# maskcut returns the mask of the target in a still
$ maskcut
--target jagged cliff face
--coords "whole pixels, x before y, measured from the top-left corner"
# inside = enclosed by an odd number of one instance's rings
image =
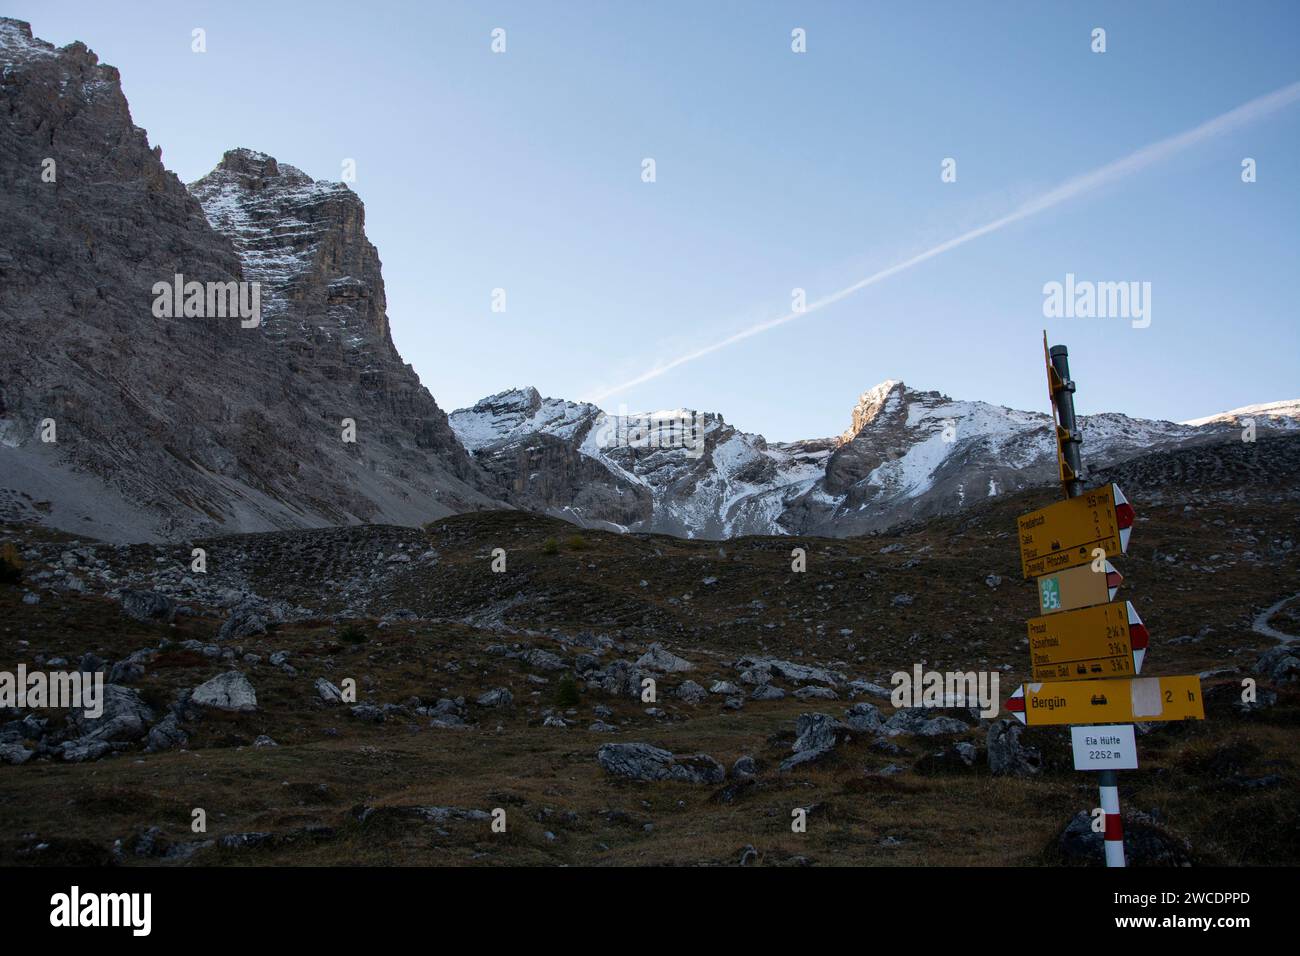
[[[260,281],[263,292],[263,331],[296,373],[297,383],[316,407],[331,410],[335,427],[343,417],[353,417],[375,453],[388,452],[395,456],[385,466],[393,477],[439,495],[453,511],[486,504],[484,479],[451,430],[447,417],[395,349],[389,332],[384,285],[377,251],[364,234],[364,204],[344,184],[313,181],[301,171],[254,150],[229,150],[215,169],[190,187],[214,229],[231,239],[249,279]],[[464,486],[442,489],[449,477]]]
[[[788,498],[804,490],[819,477],[825,449],[768,448],[762,437],[739,432],[717,415],[680,410],[622,417],[610,416],[594,405],[542,398],[533,387],[502,392],[451,414],[452,427],[515,505],[593,526],[717,538],[771,531]]]
[[[86,535],[118,540],[180,538],[191,534],[372,521],[414,524],[455,511],[494,505],[486,481],[461,447],[432,398],[396,353],[389,338],[377,255],[365,238],[362,203],[343,186],[320,184],[259,154],[235,150],[190,193],[165,167],[131,117],[115,71],[78,42],[60,50],[32,37],[27,24],[0,18],[0,339],[0,519],[41,521]],[[155,316],[155,285],[178,274],[190,282],[261,282],[264,323],[247,329],[237,318]],[[356,443],[342,442],[343,418],[356,420]]]
[[[268,335],[278,338],[322,333],[325,338],[342,337],[356,350],[381,346],[386,360],[396,357],[389,336],[379,258],[364,232],[364,206],[343,183],[317,182],[298,169],[265,154],[244,148],[227,151],[218,166],[188,188],[201,203],[211,226],[230,239],[243,264],[246,278],[259,280],[272,293],[263,314]]]
[[[504,392],[451,414],[452,427],[502,488],[519,496],[517,504],[594,525],[712,538],[749,534],[856,535],[910,520],[958,511],[983,499],[1055,481],[1055,453],[1049,416],[977,402],[960,402],[889,380],[864,393],[852,412],[849,429],[836,438],[781,444],[735,430],[716,415],[699,416],[704,438],[698,449],[647,447],[607,440],[615,420],[593,405],[543,398],[531,387]],[[1081,418],[1086,460],[1094,469],[1155,450],[1240,439],[1239,416],[1198,425],[1143,421],[1115,413]],[[1279,412],[1271,418],[1259,415],[1263,430],[1295,428],[1296,417]]]

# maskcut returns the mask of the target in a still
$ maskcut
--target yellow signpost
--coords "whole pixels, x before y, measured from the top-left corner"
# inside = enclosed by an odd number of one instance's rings
[[[1008,702],[1008,709],[1022,717],[1029,726],[1049,725],[1112,723],[1204,719],[1204,710],[1199,677],[1194,676],[1143,678],[1031,683],[1021,685]]]
[[[1095,562],[1040,577],[1036,580],[1041,614],[1047,615],[1106,603],[1113,599],[1124,578],[1107,560],[1100,571],[1094,570]]]
[[[1140,672],[1148,641],[1146,630],[1131,603],[1105,604],[1031,619],[1026,623],[1031,652],[1031,666],[1034,680],[1082,680],[1133,675]]]
[[[1125,866],[1117,770],[1138,768],[1133,722],[1205,719],[1200,680],[1194,676],[1138,678],[1150,637],[1130,602],[1110,603],[1123,579],[1106,558],[1126,552],[1135,511],[1116,484],[1085,491],[1080,451],[1082,436],[1075,413],[1067,350],[1062,344],[1049,349],[1045,331],[1043,341],[1057,463],[1065,500],[1019,517],[1018,534],[1023,577],[1035,579],[1041,615],[1026,622],[1033,680],[1020,686],[1006,703],[1007,710],[1027,725],[1070,725],[1076,769],[1096,771],[1105,824],[1104,839],[1106,866]]]
[[[1132,509],[1116,484],[1110,484],[1021,516],[1018,520],[1019,540],[1023,573],[1026,578],[1036,577],[1090,563],[1098,558],[1094,551],[1101,548],[1101,560],[1125,552],[1132,523]]]

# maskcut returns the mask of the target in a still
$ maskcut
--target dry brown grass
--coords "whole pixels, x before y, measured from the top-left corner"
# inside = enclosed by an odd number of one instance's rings
[[[800,712],[841,713],[848,701],[750,702],[737,714],[712,701],[691,707],[666,696],[676,678],[660,682],[666,722],[649,717],[641,704],[582,689],[574,728],[541,728],[538,710],[552,703],[556,674],[541,688],[526,683],[524,666],[485,652],[487,644],[519,639],[457,623],[404,624],[381,630],[363,621],[364,640],[351,645],[323,620],[288,626],[244,644],[264,661],[249,671],[261,704],[257,714],[209,718],[195,725],[189,752],[124,754],[81,766],[42,761],[0,769],[0,862],[104,862],[113,843],[156,825],[170,842],[188,841],[191,808],[207,809],[210,836],[263,830],[279,836],[268,848],[205,851],[193,862],[226,864],[733,865],[751,844],[764,865],[1040,865],[1054,862],[1049,847],[1067,820],[1098,802],[1094,780],[1071,769],[1062,730],[1031,730],[1051,765],[1039,778],[1011,781],[929,760],[935,741],[899,739],[907,753],[889,757],[856,738],[825,762],[778,774]],[[1011,528],[1015,514],[1040,502],[1032,493],[887,538],[809,542],[809,574],[789,574],[789,540],[745,539],[722,544],[585,531],[583,550],[548,554],[547,541],[564,540],[564,525],[516,513],[459,516],[426,529],[441,558],[420,580],[395,589],[390,602],[452,617],[525,592],[506,619],[517,626],[612,633],[632,657],[656,638],[697,662],[696,681],[736,677],[730,663],[738,653],[758,651],[821,662],[876,681],[921,659],[936,670],[1013,664],[1003,696],[1025,675],[1022,620],[1033,613],[1033,590],[1019,580]],[[1277,707],[1248,718],[1217,698],[1205,724],[1162,726],[1140,740],[1141,770],[1120,775],[1123,806],[1158,813],[1165,826],[1189,840],[1198,863],[1300,865],[1300,793],[1296,772],[1300,690],[1284,687]],[[1135,600],[1154,637],[1148,673],[1169,674],[1251,664],[1267,642],[1248,629],[1252,613],[1300,587],[1294,559],[1206,574],[1161,559],[1214,535],[1225,555],[1245,548],[1204,515],[1167,507],[1146,513],[1123,565],[1126,598]],[[30,660],[35,649],[75,661],[88,650],[112,660],[163,638],[213,640],[219,618],[180,618],[174,627],[133,622],[102,598],[51,595],[34,607],[21,605],[19,588],[0,586],[0,668]],[[744,753],[765,765],[758,784],[744,788],[632,783],[608,778],[593,758],[599,744],[640,740],[680,752],[710,754],[728,766]],[[501,713],[478,711],[474,730],[433,730],[420,718],[371,725],[318,702],[311,686],[316,676],[356,676],[362,699],[384,702],[476,695],[496,685],[512,688],[517,706]],[[174,647],[151,664],[138,689],[157,707],[227,666]],[[357,806],[507,808],[508,831],[494,835],[485,822],[453,821],[441,826],[388,813],[357,822]],[[1294,534],[1300,514],[1286,502],[1238,509],[1236,526]],[[612,706],[623,733],[610,737],[585,730],[597,702]],[[483,556],[499,542],[509,546],[511,575],[492,575]],[[264,663],[277,649],[290,650],[296,677]],[[793,807],[811,807],[806,835],[789,830]],[[917,596],[912,607],[893,608],[890,597],[902,591]],[[1173,645],[1168,638],[1209,628],[1198,641]],[[251,741],[265,732],[282,746],[255,750]],[[982,583],[989,571],[1005,578],[996,591]],[[906,769],[893,777],[875,773],[892,762]],[[879,548],[897,539],[905,548],[887,555]],[[159,864],[127,855],[126,864]],[[1273,786],[1249,786],[1274,774]]]

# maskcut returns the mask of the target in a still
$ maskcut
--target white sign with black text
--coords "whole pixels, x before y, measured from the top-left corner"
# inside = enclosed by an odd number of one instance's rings
[[[1114,770],[1137,769],[1138,765],[1134,727],[1130,725],[1071,726],[1074,764],[1076,770]]]

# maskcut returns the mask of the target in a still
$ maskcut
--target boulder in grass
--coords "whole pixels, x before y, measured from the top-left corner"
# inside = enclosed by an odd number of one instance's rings
[[[74,709],[69,713],[69,722],[78,734],[90,740],[113,742],[133,741],[143,737],[155,720],[154,712],[133,689],[109,683],[103,686],[102,713],[97,717],[87,716],[84,710]]]
[[[678,698],[690,704],[697,704],[708,698],[708,692],[699,684],[693,681],[688,680],[678,686],[675,693]]]
[[[817,713],[805,713],[798,717],[796,723],[796,739],[792,748],[795,753],[810,751],[827,751],[834,748],[848,734],[849,728],[844,724],[829,715]]]
[[[139,621],[169,623],[176,617],[177,603],[171,598],[153,591],[125,589],[121,592],[120,599],[123,612],[130,617]]]
[[[332,704],[338,704],[343,703],[343,697],[342,692],[338,687],[328,680],[322,677],[317,679],[314,686],[320,698],[327,703]]]
[[[643,782],[674,781],[696,784],[720,784],[725,777],[725,769],[717,760],[705,754],[675,755],[669,751],[644,743],[613,743],[601,745],[596,754],[600,766],[612,775]]]
[[[969,725],[956,718],[940,712],[934,708],[903,708],[896,711],[883,725],[883,731],[890,736],[902,734],[931,737],[960,734],[970,730]]]
[[[990,770],[994,775],[1013,776],[1029,776],[1038,774],[1043,768],[1043,760],[1040,750],[1021,744],[1021,737],[1026,727],[1013,718],[993,721],[989,728],[987,738],[987,753]]]
[[[146,749],[150,752],[157,752],[185,746],[188,742],[188,735],[180,725],[179,721],[174,713],[169,713],[149,731],[146,742]]]
[[[647,651],[636,661],[636,666],[640,668],[668,673],[674,673],[692,670],[695,666],[688,661],[669,652],[658,643],[653,643]]]
[[[533,668],[546,671],[562,671],[568,667],[563,658],[553,652],[542,649],[531,649],[521,654],[520,659]]]
[[[1300,650],[1293,645],[1284,644],[1270,648],[1259,657],[1253,668],[1255,672],[1280,683],[1292,682],[1300,679]]]
[[[1195,864],[1194,854],[1189,841],[1167,829],[1153,815],[1134,810],[1124,810],[1122,823],[1126,861],[1129,866],[1146,867],[1187,867]],[[1093,830],[1091,815],[1085,810],[1077,812],[1056,838],[1055,846],[1048,851],[1054,862],[1081,863],[1099,866],[1104,863],[1104,835]]]
[[[230,641],[265,634],[271,621],[259,605],[253,602],[244,602],[234,608],[218,633],[218,641]]]
[[[868,733],[873,733],[881,730],[883,723],[879,710],[873,705],[867,702],[860,702],[855,704],[846,711],[844,721],[850,728],[859,732]]]
[[[601,671],[597,671],[588,675],[589,686],[594,686],[611,695],[622,697],[640,698],[643,672],[635,665],[625,660],[616,660],[611,662]]]
[[[230,671],[215,677],[196,688],[193,692],[191,702],[196,705],[228,712],[249,712],[257,710],[257,700],[254,688],[244,675],[238,671]]]
[[[87,762],[98,759],[108,753],[112,748],[110,744],[106,742],[83,737],[79,739],[66,742],[60,750],[60,755],[64,761],[75,763]]]
[[[821,686],[807,685],[796,689],[793,694],[797,699],[806,700],[814,699],[827,700],[833,700],[838,699],[838,695],[834,689]]]
[[[0,743],[0,763],[15,765],[20,765],[28,761],[33,755],[34,751],[26,748],[19,743]]]
[[[496,688],[479,696],[475,702],[478,706],[493,708],[509,707],[513,702],[513,694],[506,688]]]

